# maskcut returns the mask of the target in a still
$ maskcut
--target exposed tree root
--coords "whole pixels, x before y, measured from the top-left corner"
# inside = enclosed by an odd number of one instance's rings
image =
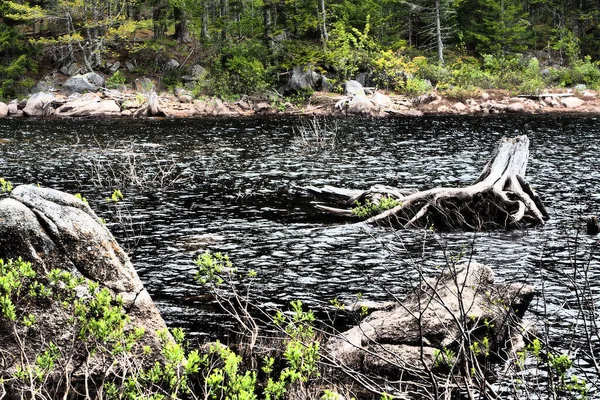
[[[319,203],[315,204],[317,208],[343,216],[352,216],[352,209],[357,203],[364,204],[368,199],[371,204],[377,204],[383,197],[389,197],[399,200],[401,204],[365,220],[370,224],[384,224],[405,227],[428,227],[433,226],[438,229],[452,229],[483,230],[504,227],[514,227],[534,225],[543,225],[549,216],[540,198],[525,180],[525,174],[529,153],[529,141],[526,135],[513,138],[502,138],[493,156],[484,168],[480,176],[472,185],[462,188],[436,188],[415,192],[379,185],[363,191],[343,189],[327,186],[320,188],[310,186],[302,188],[319,198],[346,208],[336,208]]]

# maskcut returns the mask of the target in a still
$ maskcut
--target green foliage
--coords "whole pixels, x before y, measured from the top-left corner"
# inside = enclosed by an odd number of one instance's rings
[[[564,58],[567,63],[571,63],[577,60],[580,53],[579,40],[572,31],[564,27],[554,29],[554,40],[551,46],[553,50],[559,51],[561,56],[561,60]]]
[[[477,59],[470,57],[464,57],[456,60],[450,67],[451,75],[450,80],[446,83],[467,90],[475,88],[482,88],[484,89],[492,87],[492,80],[489,74],[482,70],[480,65]]]
[[[348,26],[342,21],[337,21],[334,23],[330,33],[330,39],[327,45],[325,57],[325,62],[333,68],[340,79],[345,80],[353,78],[360,69],[365,69],[371,64],[371,55],[377,50],[377,46],[370,34],[370,17],[367,16],[365,25],[363,31]]]
[[[389,50],[380,52],[378,58],[374,59],[375,72],[375,81],[384,88],[389,90],[402,91],[405,86],[405,81],[415,73],[418,67],[406,56]]]
[[[195,258],[194,262],[198,267],[195,279],[200,285],[219,286],[225,281],[223,275],[223,274],[228,273],[233,270],[233,265],[228,256],[220,253],[216,253],[214,254],[207,251]]]
[[[106,198],[106,201],[109,202],[116,203],[124,199],[124,197],[122,193],[119,189],[115,189],[111,195],[111,196]]]
[[[519,369],[524,369],[528,357],[532,357],[537,367],[542,367],[548,370],[550,380],[552,385],[556,385],[559,392],[576,394],[581,398],[586,398],[589,391],[588,383],[583,379],[570,372],[573,366],[573,358],[568,354],[556,354],[545,347],[539,339],[535,338],[532,342],[527,345],[526,348],[518,352],[516,363]]]
[[[9,194],[12,191],[13,187],[12,183],[9,181],[5,179],[0,177],[0,193],[5,193]]]
[[[434,360],[434,364],[436,368],[450,369],[455,365],[456,361],[456,351],[448,348],[444,348],[442,349],[435,349],[433,353]]]
[[[113,75],[106,80],[105,84],[107,88],[118,88],[124,85],[126,81],[126,79],[122,71],[118,70],[113,74]]]
[[[362,219],[366,219],[378,214],[382,212],[393,208],[402,204],[401,202],[393,198],[389,197],[384,197],[376,203],[372,203],[367,199],[364,206],[357,202],[355,207],[352,210],[352,214],[357,217]]]
[[[0,64],[0,99],[12,98],[25,93],[34,86],[35,82],[25,74],[28,72],[34,72],[37,68],[36,63],[32,60],[28,54],[23,54],[16,57],[8,59],[5,63]],[[0,23],[0,30],[2,27]]]
[[[542,78],[539,62],[536,58],[526,59],[520,54],[516,54],[511,56],[501,56],[489,54],[483,55],[483,69],[490,77],[492,82],[491,87],[529,94],[538,94],[545,88],[545,84]]]
[[[458,14],[458,21],[460,25],[460,35],[463,39],[467,47],[474,48],[480,54],[488,53],[497,54],[503,54],[509,52],[520,52],[526,48],[530,35],[530,26],[527,22],[527,16],[520,1],[514,0],[506,0],[502,2],[491,0],[464,0],[459,3]]]
[[[277,358],[270,355],[263,357],[260,370],[264,377],[259,383],[257,379],[258,371],[242,369],[243,359],[228,348],[219,344],[211,347],[210,354],[218,356],[219,366],[211,370],[206,379],[209,395],[214,398],[243,398],[254,399],[259,391],[257,387],[262,386],[264,399],[281,399],[293,385],[303,385],[319,376],[318,367],[320,345],[314,328],[315,316],[311,311],[305,311],[301,301],[294,301],[290,303],[292,311],[289,317],[279,310],[273,317],[272,323],[286,334],[281,349],[277,351]],[[198,267],[196,280],[213,292],[217,299],[221,296],[220,287],[226,283],[231,284],[231,279],[235,271],[229,257],[220,253],[206,252],[196,258],[195,262]],[[228,298],[227,302],[238,302],[241,300]],[[274,365],[281,366],[275,371]],[[227,296],[236,296],[230,292]],[[231,288],[235,294],[236,288]],[[236,319],[240,320],[239,314]]]
[[[389,394],[384,392],[384,393],[381,394],[381,400],[393,400],[394,398],[395,397]]]
[[[86,198],[79,193],[77,193],[73,196],[76,198],[87,204],[88,204],[88,202]]]
[[[589,56],[581,60],[574,61],[569,67],[555,68],[550,69],[550,72],[548,80],[549,84],[564,87],[572,87],[578,84],[584,84],[591,89],[596,89],[600,88],[600,66],[598,62],[593,62]]]
[[[423,79],[413,77],[406,80],[404,84],[403,92],[410,96],[419,96],[431,92],[432,86],[428,82]]]
[[[196,97],[203,95],[217,96],[225,100],[233,99],[243,94],[252,95],[264,93],[273,82],[272,76],[273,70],[268,61],[268,52],[262,43],[254,40],[248,40],[226,47],[221,54],[213,55],[212,60],[207,63],[209,71],[206,78],[198,81],[193,92]]]
[[[231,88],[232,91],[237,94],[253,94],[260,93],[267,89],[268,85],[267,76],[267,70],[261,61],[255,58],[250,58],[240,55],[234,55],[234,57],[226,62],[226,67],[229,72],[232,79]]]

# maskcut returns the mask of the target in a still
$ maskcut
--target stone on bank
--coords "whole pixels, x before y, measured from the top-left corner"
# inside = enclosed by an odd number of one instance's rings
[[[120,360],[130,366],[160,359],[161,344],[156,331],[166,329],[166,325],[136,272],[127,255],[88,204],[72,195],[56,190],[29,185],[15,187],[9,196],[0,195],[0,257],[5,264],[20,257],[30,263],[35,274],[35,281],[58,293],[67,289],[51,278],[59,271],[77,278],[84,278],[86,282],[74,288],[77,298],[70,302],[62,302],[51,296],[36,297],[32,292],[23,293],[21,301],[15,305],[18,318],[12,323],[0,313],[0,362],[0,372],[9,373],[22,367],[23,357],[35,363],[36,357],[45,351],[49,343],[55,344],[63,355],[69,354],[81,339],[80,325],[86,323],[73,317],[68,310],[74,300],[89,301],[91,285],[108,292],[113,300],[121,296],[125,313],[121,317],[130,319],[125,328],[128,333],[140,327],[146,331],[134,348],[132,357]],[[70,363],[65,367],[72,379],[103,370],[103,357],[89,356],[82,351],[76,353]],[[21,323],[21,318],[33,318],[35,323],[30,326]],[[142,355],[143,346],[148,346],[150,355]],[[0,297],[4,294],[0,286]],[[114,368],[123,366],[117,363]]]

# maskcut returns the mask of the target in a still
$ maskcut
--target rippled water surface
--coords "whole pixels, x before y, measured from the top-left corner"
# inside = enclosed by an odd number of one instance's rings
[[[254,295],[261,303],[281,305],[298,298],[317,310],[324,309],[332,298],[350,301],[360,292],[369,300],[387,300],[390,293],[401,295],[418,280],[417,264],[433,271],[450,251],[474,243],[474,259],[493,265],[499,280],[526,281],[548,292],[556,309],[565,309],[574,296],[565,278],[573,269],[567,236],[572,236],[581,215],[600,213],[600,122],[593,116],[554,116],[488,117],[432,117],[389,119],[341,119],[328,121],[338,128],[335,148],[317,152],[306,149],[297,139],[294,127],[304,121],[296,119],[94,120],[0,120],[0,175],[17,184],[34,183],[84,195],[131,253],[136,268],[170,326],[182,326],[195,335],[207,335],[219,327],[220,311],[193,298],[203,293],[194,282],[193,252],[204,247],[227,253],[240,268],[255,269],[259,275]],[[414,188],[467,185],[476,178],[501,136],[528,134],[531,144],[527,178],[544,200],[552,217],[545,227],[520,231],[481,233],[449,233],[432,236],[420,231],[393,231],[385,228],[369,228],[335,221],[311,208],[310,199],[293,188],[299,185],[332,185],[362,189],[378,183]],[[590,276],[594,291],[599,288],[600,261],[584,247],[578,255],[592,262]],[[116,205],[104,201],[118,187],[126,198]],[[568,330],[576,317],[552,321],[558,327]],[[592,243],[596,238],[582,236],[580,241]]]

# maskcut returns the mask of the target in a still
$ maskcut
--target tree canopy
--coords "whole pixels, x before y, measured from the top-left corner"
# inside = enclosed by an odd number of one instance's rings
[[[33,78],[41,68],[57,70],[76,61],[86,70],[101,70],[118,60],[133,62],[140,74],[160,74],[166,83],[178,80],[177,74],[164,68],[166,61],[173,58],[188,64],[199,64],[209,68],[211,80],[200,89],[208,94],[249,93],[275,85],[296,66],[326,73],[334,82],[354,77],[361,72],[369,74],[385,68],[384,74],[374,75],[382,87],[407,90],[416,84],[407,80],[414,73],[435,83],[440,80],[451,85],[451,79],[444,79],[443,65],[454,65],[453,70],[464,68],[471,56],[483,66],[485,58],[491,56],[498,60],[521,59],[523,68],[529,59],[536,58],[540,64],[561,67],[585,60],[592,66],[600,57],[600,6],[597,2],[560,0],[378,0],[51,0],[13,1],[1,0],[0,8],[0,97],[12,96],[32,85],[32,81],[17,79],[25,75]],[[418,67],[420,56],[425,58],[428,69]]]

